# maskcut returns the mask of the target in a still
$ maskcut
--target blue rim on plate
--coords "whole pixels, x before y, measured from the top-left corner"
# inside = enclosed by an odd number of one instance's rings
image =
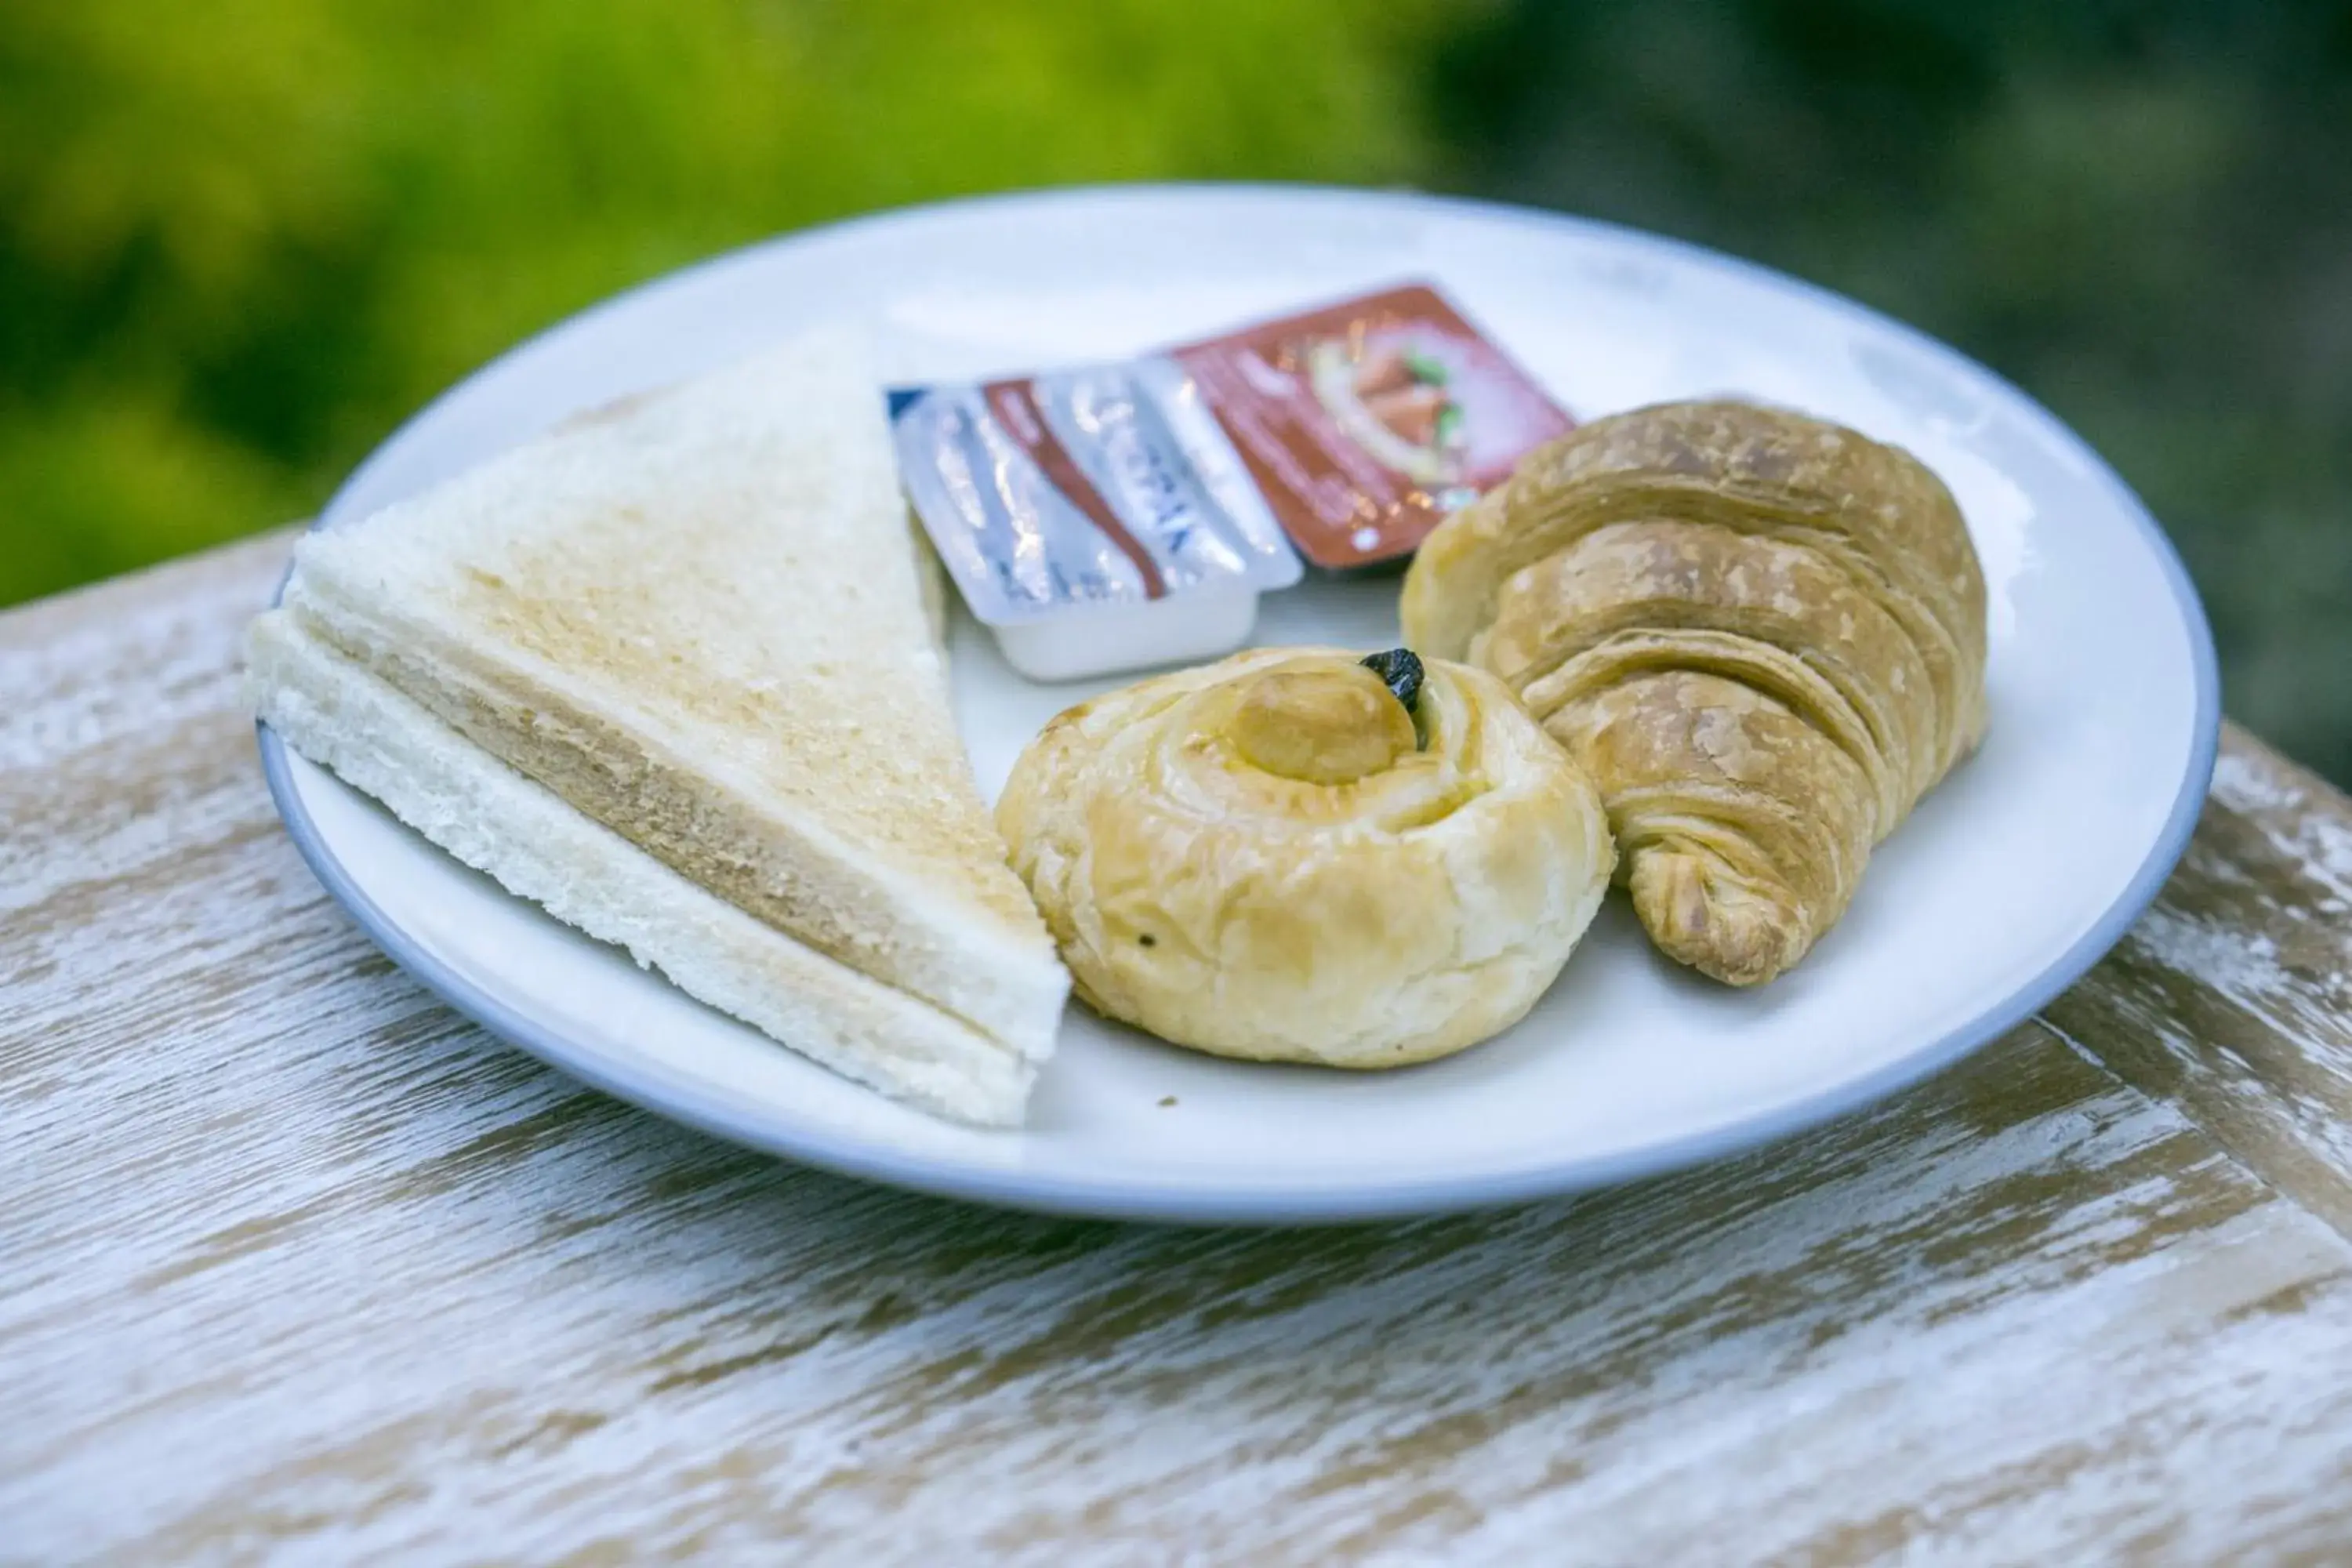
[[[2217,655],[2201,603],[2173,544],[2134,491],[2095,450],[2027,393],[1940,341],[1837,293],[1735,256],[1608,223],[1489,202],[1414,195],[1415,202],[1695,260],[1770,284],[1907,343],[2001,390],[2062,448],[2076,456],[2147,539],[2170,588],[2189,639],[2195,682],[2193,739],[2188,767],[2160,834],[2109,910],[2040,973],[1982,1013],[1890,1065],[1740,1123],[1620,1152],[1575,1158],[1502,1174],[1284,1191],[1277,1194],[1170,1190],[1147,1182],[1054,1178],[885,1150],[815,1130],[787,1137],[746,1118],[740,1106],[689,1084],[581,1060],[570,1043],[428,954],[372,900],[325,841],[294,783],[286,747],[266,725],[257,726],[266,781],[292,840],[322,885],[394,962],[446,1004],[511,1044],[590,1086],[727,1140],[826,1171],[929,1194],[1034,1212],[1114,1218],[1266,1225],[1369,1220],[1480,1208],[1612,1185],[1697,1164],[1761,1146],[1871,1104],[1945,1068],[2024,1022],[2097,963],[2154,900],[2185,850],[2197,824],[2217,758],[2221,720]],[[840,230],[883,226],[957,208],[1197,191],[1284,197],[1370,194],[1315,185],[1168,184],[1007,193],[892,210],[798,231],[708,259],[627,290],[548,330],[563,331],[603,310],[758,250]],[[413,425],[539,337],[488,363],[403,426]],[[347,494],[367,470],[364,463],[342,487]]]

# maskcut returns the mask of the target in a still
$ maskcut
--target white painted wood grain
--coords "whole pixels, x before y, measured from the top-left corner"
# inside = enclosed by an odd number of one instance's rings
[[[1588,1199],[1444,1221],[1303,1233],[1181,1231],[1023,1218],[857,1186],[730,1149],[589,1093],[486,1039],[394,973],[319,891],[271,817],[227,669],[233,632],[283,557],[277,539],[0,619],[0,1558],[27,1562],[733,1561],[860,1563],[2330,1562],[2352,1548],[2352,1246],[2328,1224],[2341,1183],[2341,880],[2339,802],[2239,738],[2184,879],[2127,950],[2038,1023],[1900,1101],[1735,1163]]]
[[[2352,801],[2247,738],[2234,737],[2220,763],[2201,828],[2161,902],[2133,931],[2091,984],[2077,988],[2049,1010],[2049,1017],[2133,1083],[2180,1106],[2240,1158],[2352,1237]]]

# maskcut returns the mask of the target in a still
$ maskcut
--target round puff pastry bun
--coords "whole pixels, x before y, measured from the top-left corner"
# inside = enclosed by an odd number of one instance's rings
[[[1223,1056],[1372,1069],[1459,1051],[1517,1023],[1553,981],[1594,915],[1613,868],[1614,851],[1595,787],[1492,675],[1461,665],[1391,654],[1367,662],[1337,648],[1265,648],[1139,683],[1072,708],[1050,722],[1022,755],[998,806],[998,824],[1084,997],[1099,1011],[1184,1047]]]

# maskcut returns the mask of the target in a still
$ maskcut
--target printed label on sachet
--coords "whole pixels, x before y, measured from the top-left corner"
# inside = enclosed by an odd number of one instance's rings
[[[1199,382],[1203,398],[1233,441],[1294,544],[1318,567],[1349,567],[1409,554],[1442,519],[1508,474],[1526,452],[1570,428],[1572,422],[1528,375],[1430,287],[1415,284],[1177,348],[1171,356]]]

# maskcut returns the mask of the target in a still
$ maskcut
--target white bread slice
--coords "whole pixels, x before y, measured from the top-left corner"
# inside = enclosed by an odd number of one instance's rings
[[[303,626],[468,738],[699,885],[834,958],[959,1016],[1026,1058],[1049,1052],[1068,985],[1043,922],[1007,863],[952,722],[942,657],[930,632],[877,384],[855,334],[825,330],[714,374],[576,421],[412,500],[303,541],[284,604]]]
[[[932,1006],[825,957],[703,889],[485,752],[398,692],[303,631],[282,609],[261,616],[247,633],[247,691],[260,715],[286,743],[383,803],[422,836],[570,925],[627,950],[640,965],[656,969],[696,999],[744,1020],[832,1069],[941,1115],[985,1126],[1019,1121],[1037,1064]]]

